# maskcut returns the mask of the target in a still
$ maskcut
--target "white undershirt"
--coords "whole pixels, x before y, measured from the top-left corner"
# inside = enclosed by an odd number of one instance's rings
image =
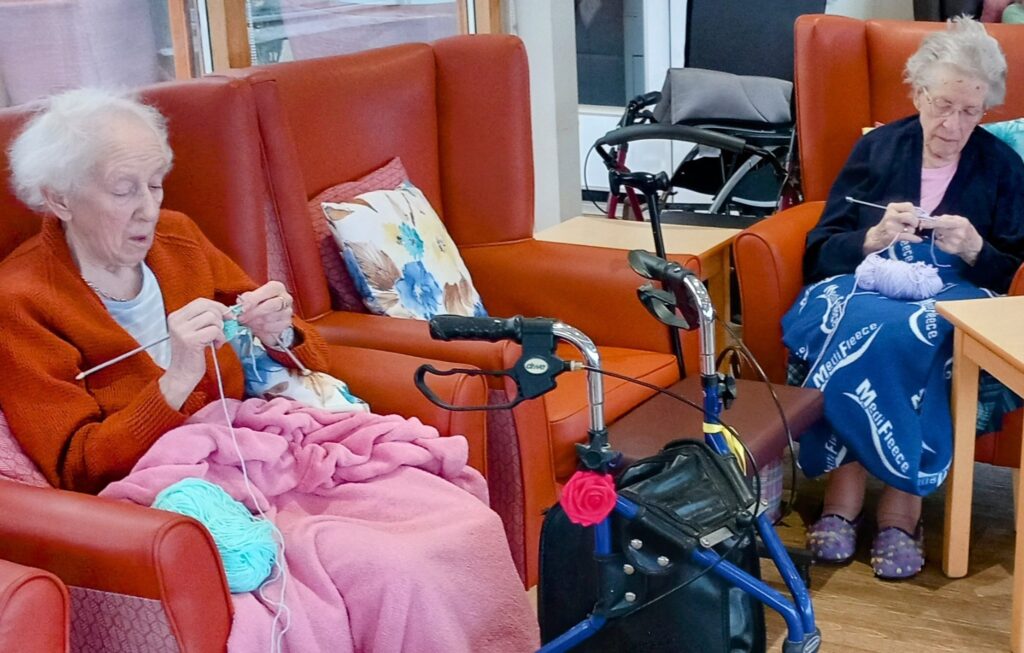
[[[141,266],[143,275],[142,288],[137,296],[124,302],[100,297],[108,311],[115,321],[142,345],[168,335],[164,302],[158,280],[148,266],[142,261]],[[170,342],[166,340],[146,351],[163,370],[169,366],[171,355]]]

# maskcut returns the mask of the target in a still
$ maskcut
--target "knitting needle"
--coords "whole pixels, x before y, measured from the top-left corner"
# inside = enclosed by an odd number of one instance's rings
[[[878,209],[887,210],[888,207],[883,205],[872,203],[856,199],[850,196],[845,196],[846,202],[858,204]],[[933,220],[936,218],[926,213],[921,207],[914,207],[915,213],[920,220]]]
[[[82,380],[87,376],[119,362],[134,355],[157,345],[169,339],[171,335],[167,334],[147,344],[142,345],[96,366],[82,372],[75,376],[75,380]]]
[[[157,345],[169,339],[171,335],[166,335],[146,344],[140,346],[105,362],[79,373],[74,379],[81,380],[87,376],[119,362],[134,355]],[[287,348],[279,348],[279,350],[287,354],[300,371],[303,376],[307,376],[311,375],[311,371]]]
[[[302,362],[296,357],[290,349],[286,348],[280,348],[280,351],[284,351],[296,365],[300,372],[304,376],[308,376],[312,374],[310,370],[304,366]]]
[[[856,199],[850,196],[846,196],[845,198],[847,202],[885,210],[888,208],[885,206]]]

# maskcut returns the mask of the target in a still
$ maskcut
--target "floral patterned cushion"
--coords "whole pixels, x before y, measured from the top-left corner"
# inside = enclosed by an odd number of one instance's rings
[[[380,190],[364,193],[347,202],[323,203],[322,208],[346,266],[367,308],[373,313],[405,318],[426,319],[444,313],[468,316],[485,316],[486,312],[453,240],[421,191],[406,180],[396,190]]]
[[[1024,159],[1024,118],[1017,119],[995,123],[986,124],[982,126],[1008,144]]]
[[[378,190],[393,190],[408,178],[401,160],[396,157],[384,165],[359,179],[338,184],[323,191],[308,203],[308,212],[318,245],[320,255],[335,309],[359,312],[367,312],[361,296],[342,259],[321,206],[324,202],[333,203],[346,202],[363,193]]]

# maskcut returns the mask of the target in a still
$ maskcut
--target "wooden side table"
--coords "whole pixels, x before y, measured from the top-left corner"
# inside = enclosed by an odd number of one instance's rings
[[[979,370],[984,369],[1017,394],[1024,395],[1024,295],[937,303],[936,310],[954,325],[953,388],[954,451],[947,485],[943,569],[948,577],[966,576],[968,564]],[[1024,643],[1024,522],[1024,501],[1018,501],[1015,511],[1016,536],[1011,625],[1011,651],[1020,652]]]
[[[724,228],[665,224],[662,231],[667,254],[689,254],[699,257],[701,267],[700,278],[707,283],[710,298],[718,314],[722,318],[716,331],[716,340],[720,348],[726,342],[723,321],[728,321],[731,315],[730,282],[730,247],[733,239],[741,230]],[[578,216],[536,234],[535,239],[544,241],[575,244],[625,250],[642,249],[654,252],[654,241],[650,223],[593,216]]]

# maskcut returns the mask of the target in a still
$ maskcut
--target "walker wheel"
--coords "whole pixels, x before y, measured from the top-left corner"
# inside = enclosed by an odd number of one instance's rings
[[[784,641],[782,649],[782,653],[816,653],[820,650],[821,642],[821,638],[820,629],[815,628],[814,633],[805,636],[803,642],[796,642]]]

